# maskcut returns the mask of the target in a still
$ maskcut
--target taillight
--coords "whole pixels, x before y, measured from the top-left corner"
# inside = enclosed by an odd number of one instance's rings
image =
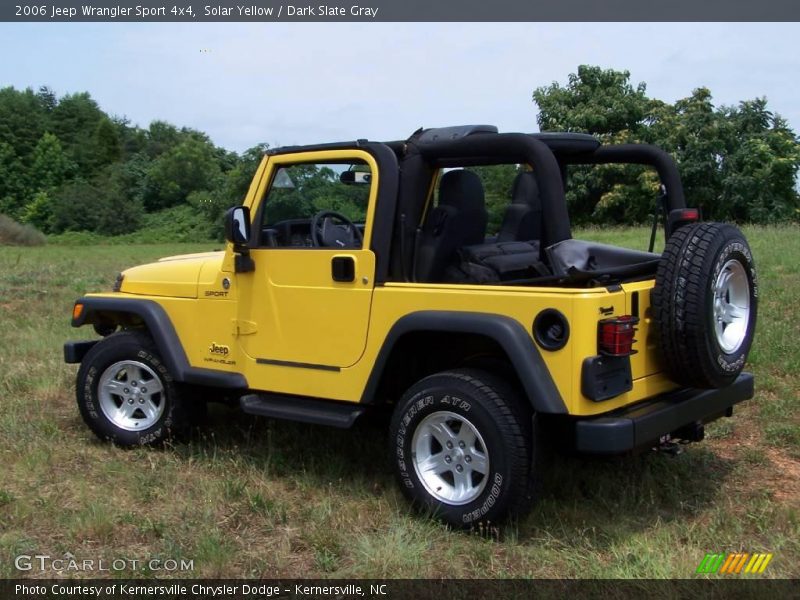
[[[699,209],[695,208],[682,208],[671,210],[668,215],[666,225],[667,238],[678,228],[688,223],[696,222],[700,220],[702,216]]]
[[[698,208],[686,208],[679,210],[676,215],[680,221],[685,222],[689,222],[698,221],[700,218],[700,214]]]
[[[614,317],[601,320],[598,323],[598,353],[608,356],[617,357],[629,356],[637,352],[632,348],[635,341],[634,336],[637,329],[636,325],[639,321],[638,317],[627,315],[624,316]]]

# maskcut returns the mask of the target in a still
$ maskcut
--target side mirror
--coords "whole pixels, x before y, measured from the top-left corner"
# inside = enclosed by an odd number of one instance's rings
[[[225,218],[225,234],[226,240],[234,244],[237,249],[241,246],[245,246],[249,243],[251,226],[250,219],[250,211],[248,207],[244,206],[231,207],[226,213]]]
[[[226,213],[224,223],[226,241],[233,243],[235,253],[235,272],[240,273],[252,272],[255,268],[255,264],[250,255],[247,245],[250,239],[251,222],[250,221],[250,209],[245,206],[237,206],[229,209]]]

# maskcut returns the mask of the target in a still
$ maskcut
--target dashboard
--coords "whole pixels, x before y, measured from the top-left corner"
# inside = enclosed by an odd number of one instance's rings
[[[314,247],[311,231],[311,219],[289,219],[262,227],[260,243],[261,247],[283,248],[288,247],[294,247],[298,248],[309,247]],[[363,236],[364,228],[364,224],[356,224],[356,227],[360,230]]]

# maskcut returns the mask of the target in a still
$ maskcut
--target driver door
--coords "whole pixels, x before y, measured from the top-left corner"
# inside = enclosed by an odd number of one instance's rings
[[[377,166],[371,155],[358,149],[271,156],[267,165],[264,190],[260,191],[260,202],[255,206],[254,233],[259,236],[251,252],[256,270],[239,275],[240,333],[238,337],[242,350],[259,364],[304,369],[335,371],[353,365],[360,359],[366,344],[375,272],[375,257],[370,248],[371,225],[377,190]],[[334,211],[360,227],[357,233],[343,220],[328,217],[321,221],[328,235],[312,235],[311,220],[322,211]],[[332,227],[338,235],[329,235]]]

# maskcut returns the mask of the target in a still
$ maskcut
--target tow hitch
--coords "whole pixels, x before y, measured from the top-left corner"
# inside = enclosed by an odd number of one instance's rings
[[[681,446],[693,442],[698,442],[704,440],[704,424],[698,421],[685,426],[670,434],[665,434],[659,438],[659,444],[653,450],[675,456],[683,452]]]

